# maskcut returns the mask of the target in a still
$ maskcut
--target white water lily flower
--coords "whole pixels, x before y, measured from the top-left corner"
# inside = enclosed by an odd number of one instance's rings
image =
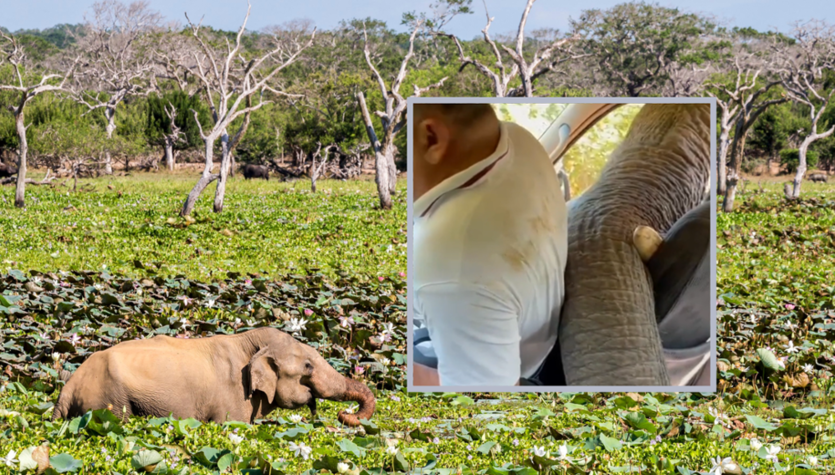
[[[241,443],[244,439],[243,437],[233,433],[230,433],[228,436],[231,441],[235,444],[237,445]]]
[[[803,370],[807,373],[812,373],[814,370],[814,366],[810,364],[806,364],[803,366]]]
[[[211,300],[211,299],[206,302],[206,307],[211,308],[214,306],[215,302],[215,300]]]
[[[301,456],[305,460],[307,460],[309,456],[313,449],[309,447],[303,443],[295,444],[294,442],[290,442],[289,446],[290,450],[294,452],[296,456]]]
[[[395,455],[396,454],[398,450],[397,450],[396,446],[389,446],[388,448],[387,446],[386,452],[391,455]]]
[[[384,357],[379,361],[385,366],[386,366],[390,365],[391,361],[390,359]]]
[[[778,459],[777,458],[777,453],[779,453],[781,449],[782,448],[777,445],[771,445],[766,449],[767,451],[766,460],[771,460],[771,461],[776,463]]]
[[[16,465],[17,459],[16,461],[17,454],[14,450],[10,450],[6,457],[0,460],[5,465],[12,468],[16,467]]]
[[[736,465],[730,457],[722,459],[719,455],[714,459],[712,460],[713,466],[708,474],[723,475],[721,474],[726,473]]]
[[[533,449],[534,455],[538,456],[539,457],[545,457],[546,453],[544,446],[534,446]]]
[[[351,405],[351,406],[346,409],[345,408],[345,413],[350,414],[354,414],[355,412],[358,408],[358,406],[354,404]]]
[[[337,469],[338,473],[346,473],[350,468],[348,464],[341,462],[337,464]]]
[[[808,460],[810,466],[817,466],[818,462],[818,458],[814,456],[810,456]]]
[[[292,333],[298,332],[302,330],[306,329],[307,320],[302,318],[292,318],[287,324],[288,330]]]
[[[389,333],[392,334],[394,333],[394,324],[392,323],[383,323],[383,332]]]
[[[302,420],[302,416],[298,414],[293,414],[288,417],[290,421],[294,423],[298,423]]]
[[[754,451],[759,451],[760,449],[763,445],[758,439],[755,438],[750,441],[750,445]]]
[[[52,353],[52,358],[54,361],[58,361],[61,357],[62,356],[58,353]]]
[[[568,449],[566,444],[562,444],[558,449],[558,459],[561,460],[566,460],[568,456]]]
[[[786,350],[788,353],[792,353],[799,352],[800,350],[800,348],[796,347],[793,345],[793,341],[790,340],[789,343],[788,348],[787,346]]]

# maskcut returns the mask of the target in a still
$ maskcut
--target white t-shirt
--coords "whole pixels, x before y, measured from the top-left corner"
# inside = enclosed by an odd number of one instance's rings
[[[556,342],[560,311],[564,296],[564,275],[567,252],[567,211],[557,175],[543,147],[531,133],[517,124],[505,122],[501,124],[501,137],[495,153],[468,169],[446,180],[422,196],[414,205],[415,318],[425,320],[439,364],[440,384],[447,386],[474,385],[513,385],[522,377],[530,377],[540,367]]]

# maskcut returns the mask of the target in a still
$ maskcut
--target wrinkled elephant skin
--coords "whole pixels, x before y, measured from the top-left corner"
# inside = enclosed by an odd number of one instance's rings
[[[647,104],[639,112],[622,144],[613,152],[596,183],[579,197],[569,202],[568,259],[566,273],[566,298],[561,315],[559,338],[567,385],[602,386],[669,386],[654,309],[653,285],[644,262],[657,247],[658,240],[651,231],[664,234],[677,219],[701,202],[709,175],[710,153],[710,104]],[[647,255],[642,256],[635,244],[646,237]],[[650,230],[638,230],[646,225]]]

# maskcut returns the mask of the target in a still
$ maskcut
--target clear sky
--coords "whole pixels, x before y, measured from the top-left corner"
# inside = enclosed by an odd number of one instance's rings
[[[403,11],[427,11],[433,0],[252,0],[252,14],[249,24],[250,29],[257,29],[294,19],[305,18],[313,20],[317,27],[326,29],[334,27],[343,19],[370,17],[385,21],[391,27],[401,30],[400,21]],[[658,0],[660,5],[677,7],[690,12],[709,12],[735,26],[749,26],[762,30],[776,28],[787,33],[794,21],[816,18],[835,23],[835,0]],[[61,23],[79,23],[94,0],[0,0],[0,24],[13,31],[23,28],[45,28]],[[184,21],[184,12],[188,12],[193,21],[205,16],[204,24],[223,29],[237,29],[245,12],[247,0],[150,0],[151,6],[165,15],[169,19]],[[495,19],[490,31],[494,33],[511,33],[517,28],[525,0],[474,0],[473,14],[455,18],[449,25],[448,30],[466,39],[479,35],[485,23],[485,1],[490,14]],[[614,0],[538,0],[533,6],[528,22],[528,31],[544,27],[566,29],[570,17],[576,18],[582,10],[590,8],[607,8],[621,2]]]

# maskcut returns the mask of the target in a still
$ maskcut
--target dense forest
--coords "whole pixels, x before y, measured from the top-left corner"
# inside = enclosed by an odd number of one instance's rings
[[[489,31],[491,20],[469,40],[448,34],[443,28],[453,16],[475,14],[469,0],[438,0],[429,12],[404,12],[401,25],[388,25],[372,18],[344,20],[338,28],[318,32],[309,21],[290,21],[258,31],[221,31],[183,19],[164,19],[145,2],[122,3],[106,0],[94,4],[86,23],[12,32],[1,28],[0,106],[11,111],[0,114],[0,157],[9,176],[19,166],[21,122],[25,129],[28,165],[71,177],[111,173],[116,169],[174,170],[180,163],[214,163],[212,155],[221,157],[221,170],[214,174],[209,164],[195,194],[217,179],[220,187],[237,162],[265,164],[285,176],[330,177],[351,178],[361,173],[365,164],[375,164],[382,207],[389,207],[397,170],[405,170],[405,99],[409,96],[712,96],[718,98],[719,191],[730,195],[726,210],[733,207],[733,190],[743,173],[761,173],[767,168],[798,175],[789,197],[797,197],[807,168],[835,168],[835,107],[829,106],[835,88],[833,27],[819,21],[801,22],[785,32],[761,32],[739,25],[724,25],[704,16],[642,2],[623,3],[606,10],[587,10],[570,22],[569,32],[552,29],[525,31],[525,21],[535,2],[519,3],[522,18],[518,31],[507,35]]]

